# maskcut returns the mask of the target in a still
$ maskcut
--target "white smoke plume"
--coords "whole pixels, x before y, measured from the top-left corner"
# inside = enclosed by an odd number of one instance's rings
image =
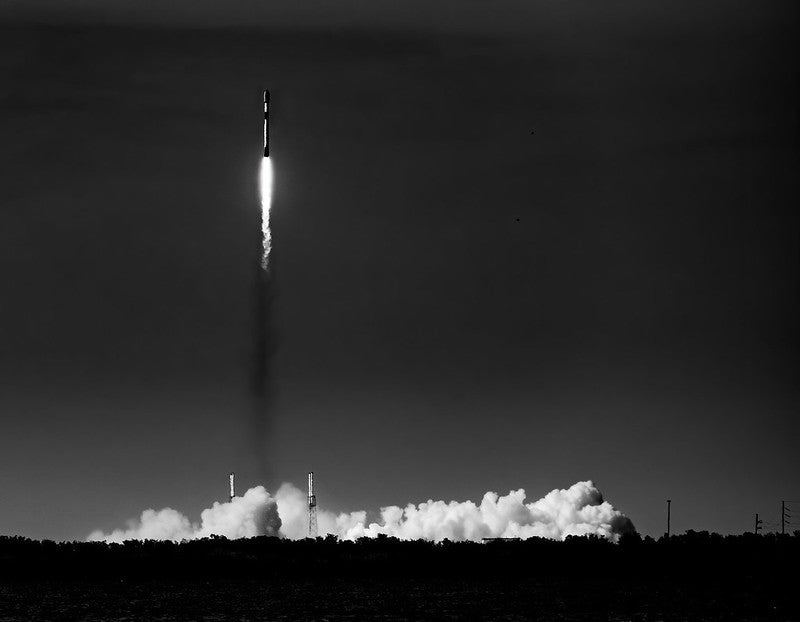
[[[631,521],[606,501],[591,481],[581,481],[566,489],[555,489],[539,500],[525,504],[526,492],[520,489],[501,496],[493,492],[487,492],[478,504],[471,501],[459,502],[429,501],[415,505],[383,507],[378,521],[367,523],[365,511],[337,514],[318,509],[318,531],[320,535],[333,534],[345,540],[384,534],[402,539],[450,540],[457,541],[468,540],[477,541],[489,537],[542,537],[561,540],[568,536],[594,534],[615,540],[623,533],[635,530]],[[307,533],[305,493],[290,484],[283,484],[275,494],[282,523],[281,534],[289,538],[303,538]]]
[[[87,539],[93,541],[122,542],[126,540],[144,540],[149,539],[178,541],[220,535],[231,539],[264,535],[279,535],[280,521],[275,500],[261,485],[248,490],[243,496],[233,498],[230,502],[220,503],[215,502],[212,507],[202,510],[200,524],[194,524],[185,516],[174,509],[166,508],[157,511],[152,509],[145,510],[139,519],[129,521],[127,529],[116,529],[109,533],[105,533],[99,530],[92,532]]]
[[[566,489],[555,489],[540,499],[527,504],[525,490],[519,489],[502,496],[488,491],[478,505],[471,501],[459,502],[429,501],[415,505],[383,507],[378,521],[368,523],[366,511],[337,514],[318,508],[318,533],[323,536],[331,533],[345,540],[384,534],[402,539],[477,541],[487,537],[542,537],[561,540],[571,535],[593,534],[616,540],[621,534],[635,530],[631,521],[606,501],[591,481],[581,481]],[[126,530],[116,530],[108,534],[97,531],[88,536],[90,540],[122,541],[126,539],[159,539],[182,540],[217,534],[233,538],[261,535],[279,535],[292,539],[304,538],[307,534],[307,493],[285,482],[272,498],[261,486],[248,490],[244,496],[203,511],[200,526],[192,525],[186,517],[172,509],[148,510]]]

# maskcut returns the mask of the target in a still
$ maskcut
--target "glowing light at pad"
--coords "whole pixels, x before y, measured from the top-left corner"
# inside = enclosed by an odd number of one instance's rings
[[[271,247],[270,212],[272,200],[273,182],[273,172],[270,157],[263,158],[260,173],[260,190],[262,217],[262,236],[263,244],[262,267],[265,271],[269,269],[269,258]]]

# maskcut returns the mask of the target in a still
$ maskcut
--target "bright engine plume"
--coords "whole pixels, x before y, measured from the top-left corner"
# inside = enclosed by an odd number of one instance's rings
[[[270,211],[272,202],[273,174],[272,164],[269,157],[265,157],[262,161],[260,173],[260,188],[263,250],[262,259],[262,268],[268,271],[269,263],[269,257],[271,249]]]

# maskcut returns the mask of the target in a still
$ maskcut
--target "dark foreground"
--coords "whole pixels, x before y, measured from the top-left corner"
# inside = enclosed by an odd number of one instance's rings
[[[540,541],[457,544],[404,543],[388,539],[355,543],[324,541],[287,542],[268,538],[234,541],[214,539],[180,545],[150,542],[121,545],[40,543],[19,539],[0,539],[0,620],[528,620],[621,621],[800,620],[800,600],[797,596],[800,537],[721,537],[705,534],[690,534],[665,541],[627,539],[619,545],[583,538],[561,543]]]
[[[657,582],[619,581],[609,578],[574,581],[479,581],[438,579],[433,581],[376,579],[315,581],[219,581],[209,582],[119,581],[22,583],[0,586],[0,620],[268,620],[506,620],[621,621],[788,620],[795,619],[773,594],[745,589],[730,590],[730,586],[717,583],[691,586]]]

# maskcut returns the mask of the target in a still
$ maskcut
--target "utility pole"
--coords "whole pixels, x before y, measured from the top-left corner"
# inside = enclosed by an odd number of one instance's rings
[[[671,529],[671,501],[669,498],[667,501],[667,528],[666,535],[668,539],[670,537]]]
[[[759,517],[758,513],[756,513],[755,518],[755,525],[754,532],[757,536],[758,535],[760,530],[761,530],[761,525],[763,521],[759,519]]]
[[[790,516],[790,511],[786,508],[785,501],[780,502],[782,506],[781,515],[781,535],[785,534],[785,523],[789,520]]]

